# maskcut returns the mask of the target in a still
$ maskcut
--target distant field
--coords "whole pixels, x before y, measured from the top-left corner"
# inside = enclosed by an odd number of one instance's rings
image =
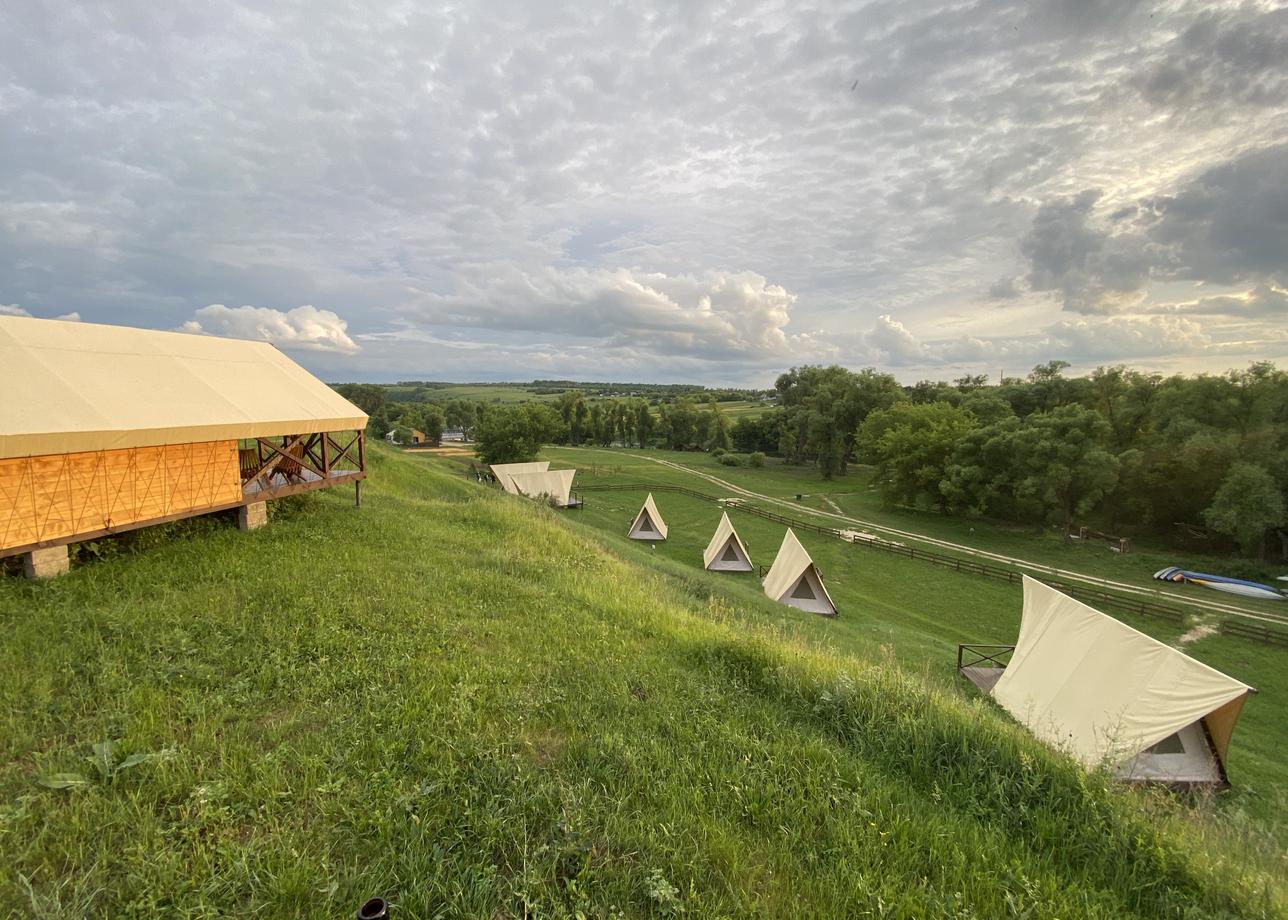
[[[550,401],[558,398],[558,394],[537,394],[530,388],[522,386],[496,385],[483,384],[481,385],[453,385],[442,387],[425,388],[426,399],[435,399],[439,400],[460,399],[508,404],[532,401]],[[401,386],[388,386],[392,400],[407,399],[416,388]]]

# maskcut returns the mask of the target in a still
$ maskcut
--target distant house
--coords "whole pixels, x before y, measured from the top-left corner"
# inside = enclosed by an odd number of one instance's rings
[[[467,438],[465,432],[462,428],[448,428],[443,430],[440,440],[443,442],[467,442]]]
[[[385,434],[386,443],[399,444],[405,443],[413,445],[421,445],[429,442],[424,432],[413,428],[405,428],[395,427]]]

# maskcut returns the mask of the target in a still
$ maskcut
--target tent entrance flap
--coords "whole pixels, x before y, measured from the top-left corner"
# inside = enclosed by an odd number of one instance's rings
[[[810,585],[808,577],[803,575],[790,595],[793,599],[804,600],[817,600],[817,596]]]
[[[721,557],[721,561],[726,562],[736,562],[740,561],[740,557],[732,543],[727,545],[725,550]]]
[[[1118,777],[1132,781],[1144,781],[1174,784],[1220,784],[1224,779],[1220,763],[1201,719],[1177,731],[1122,764],[1115,773]]]

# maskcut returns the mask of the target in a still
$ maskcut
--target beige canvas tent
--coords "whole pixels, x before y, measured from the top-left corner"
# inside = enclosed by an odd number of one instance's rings
[[[1238,716],[1252,688],[1054,589],[1025,576],[1022,623],[1012,657],[991,691],[995,699],[1039,738],[1071,754],[1089,768],[1106,764],[1123,778],[1182,784],[1223,782],[1225,758]]]
[[[576,471],[572,469],[552,471],[512,472],[508,474],[508,479],[519,494],[535,498],[545,498],[560,507],[569,507],[572,483]]]
[[[706,569],[712,571],[737,572],[745,572],[753,570],[748,550],[734,528],[726,512],[722,512],[721,520],[712,538],[704,552],[704,564]]]
[[[27,554],[29,574],[43,574],[32,553],[40,553],[54,569],[66,569],[66,544],[155,523],[240,506],[253,512],[243,523],[261,523],[265,499],[365,479],[364,413],[268,343],[111,326],[0,315],[0,365],[4,370],[4,397],[0,401],[0,555]]]
[[[628,531],[628,538],[647,541],[662,541],[667,538],[668,528],[657,508],[650,492]]]
[[[804,610],[828,616],[835,616],[838,612],[823,583],[821,575],[808,553],[789,527],[777,555],[763,583],[764,592],[773,600]]]
[[[490,469],[498,484],[507,492],[513,494],[519,494],[518,489],[510,479],[511,474],[535,472],[547,472],[549,467],[549,461],[535,461],[533,462],[526,462],[490,465]]]

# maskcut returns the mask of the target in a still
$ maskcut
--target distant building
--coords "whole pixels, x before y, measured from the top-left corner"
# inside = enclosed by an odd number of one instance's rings
[[[448,428],[443,430],[440,439],[441,442],[465,442],[468,440],[464,430],[460,428]]]
[[[386,443],[395,444],[407,443],[413,445],[421,445],[429,442],[424,432],[413,428],[403,428],[395,427],[385,434]],[[400,436],[401,431],[406,436]]]

